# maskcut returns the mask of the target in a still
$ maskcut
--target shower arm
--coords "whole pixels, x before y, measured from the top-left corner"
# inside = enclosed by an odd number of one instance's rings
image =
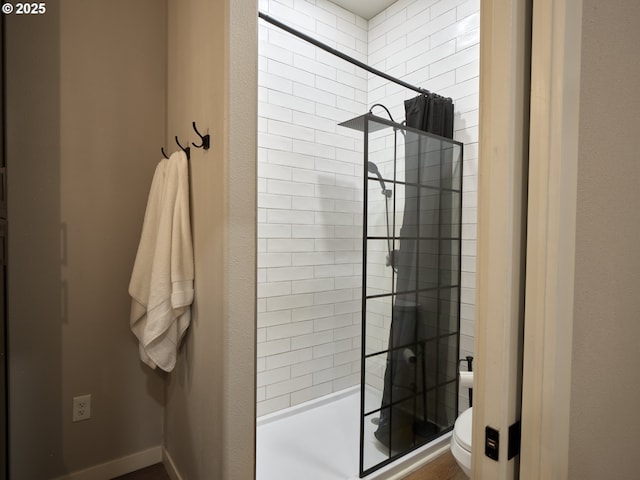
[[[370,108],[369,113],[371,114],[373,113],[373,109],[377,106],[379,106],[383,108],[385,110],[389,117],[392,122],[395,123],[395,122],[388,108],[382,104],[378,103],[376,103]]]
[[[372,106],[369,111],[369,114],[373,114],[373,109],[377,106],[379,106],[383,108],[386,112],[394,126],[392,127],[394,130],[394,135],[396,134],[399,129],[399,128],[395,126],[396,123],[393,118],[388,108],[382,104],[378,103],[377,103],[373,105]],[[400,129],[401,133],[405,136],[405,131],[402,129]],[[401,125],[405,125],[406,121],[402,121]]]

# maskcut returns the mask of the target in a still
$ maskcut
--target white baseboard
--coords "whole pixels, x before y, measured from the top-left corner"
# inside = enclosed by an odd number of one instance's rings
[[[157,446],[134,454],[123,457],[95,466],[59,477],[53,480],[107,480],[162,462],[163,458],[162,446]]]
[[[165,448],[163,448],[162,451],[163,462],[166,470],[172,480],[183,480],[178,471],[172,458]]]

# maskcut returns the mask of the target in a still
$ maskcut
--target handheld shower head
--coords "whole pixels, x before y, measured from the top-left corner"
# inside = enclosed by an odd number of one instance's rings
[[[391,190],[387,190],[384,182],[378,168],[376,164],[370,161],[368,161],[368,172],[373,174],[377,176],[382,189],[382,194],[386,196],[386,197],[390,197],[391,195]]]

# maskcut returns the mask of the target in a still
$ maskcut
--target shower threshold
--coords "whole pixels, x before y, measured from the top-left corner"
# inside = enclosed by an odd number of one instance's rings
[[[271,414],[260,417],[257,422],[256,480],[355,480],[358,476],[360,386],[357,386]],[[451,433],[447,433],[364,478],[374,480],[398,480],[447,451]],[[372,431],[377,427],[372,423],[366,427],[365,441],[377,444]]]

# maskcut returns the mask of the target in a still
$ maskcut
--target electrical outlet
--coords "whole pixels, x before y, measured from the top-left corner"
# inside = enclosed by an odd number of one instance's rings
[[[91,394],[87,395],[79,396],[73,398],[73,403],[72,422],[76,422],[84,420],[87,420],[91,418]]]

